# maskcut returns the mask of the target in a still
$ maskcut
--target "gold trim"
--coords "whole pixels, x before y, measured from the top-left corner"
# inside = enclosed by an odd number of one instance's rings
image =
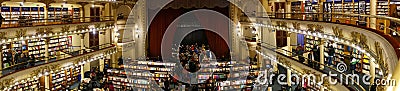
[[[53,30],[52,32],[53,28],[49,27],[45,27],[47,28],[40,28],[36,29],[36,34],[44,34],[53,33]]]
[[[291,23],[293,24],[293,28],[299,30],[300,30],[300,23],[296,22]]]
[[[344,37],[342,31],[343,33],[343,30],[337,26],[333,27],[332,28],[334,33],[337,37],[342,38]]]
[[[16,31],[16,35],[14,36],[18,37],[22,37],[26,35],[27,29],[21,29],[18,31]]]
[[[0,32],[0,39],[7,39],[6,34],[7,36],[7,32]]]
[[[61,30],[61,32],[68,32],[70,30],[70,26],[69,26],[65,25],[67,26],[63,26]]]

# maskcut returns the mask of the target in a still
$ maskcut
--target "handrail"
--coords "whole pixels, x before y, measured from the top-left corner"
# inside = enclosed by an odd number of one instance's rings
[[[87,17],[59,17],[44,19],[37,19],[33,18],[29,19],[9,20],[0,20],[2,21],[2,25],[0,28],[1,29],[10,28],[23,27],[40,26],[52,25],[65,24],[71,24],[82,23],[95,22],[108,21],[112,21],[114,20],[114,16],[91,16]]]
[[[277,12],[256,12],[259,13],[274,14],[325,14],[340,15],[355,16],[369,17],[373,18],[384,19],[392,21],[396,21],[396,22],[400,23],[400,19],[398,18],[391,17],[387,16],[375,15],[359,14],[343,13],[334,13],[336,12],[328,13],[324,13],[308,12],[287,12],[283,13]]]
[[[89,53],[96,51],[98,50],[96,50],[85,52],[81,52],[86,49],[79,49],[81,50],[70,52],[68,52],[62,55],[58,56],[57,55],[49,57],[44,57],[40,58],[40,60],[47,59],[49,60],[49,61],[45,62],[41,61],[37,61],[29,59],[27,62],[24,62],[12,65],[12,66],[5,68],[4,68],[1,70],[3,75],[11,74],[16,72],[19,71],[31,68],[31,67],[35,67],[35,66],[47,64],[52,62],[56,62],[57,61],[66,59],[76,56],[76,54],[73,54],[71,53],[78,52],[78,55],[81,55]],[[105,43],[107,44],[96,45],[98,46],[87,47],[90,48],[99,48],[99,50],[104,49],[115,46],[116,45],[109,43]],[[14,70],[16,67],[20,67],[23,66],[25,67],[26,68],[15,70]],[[30,66],[26,67],[25,66],[28,66],[25,64],[31,63],[34,62],[33,65],[34,66]],[[57,57],[56,60],[52,61],[50,61],[51,60],[49,59],[53,57]],[[7,73],[3,72],[7,70],[13,70],[15,71],[12,71]],[[60,50],[59,52],[61,52]],[[3,65],[2,63],[1,65]],[[38,65],[35,65],[36,64]]]
[[[295,59],[294,56],[286,55],[275,50],[279,48],[273,47],[275,46],[268,43],[262,42],[260,43],[265,44],[272,47],[272,48],[267,47],[262,45],[256,45],[259,46],[262,48],[270,50],[282,55],[285,56],[289,58]],[[321,65],[339,73],[346,76],[347,77],[349,77],[345,74],[340,72],[336,69],[327,65],[321,63],[312,59],[309,59],[305,57],[303,57],[305,61],[307,60],[311,60],[312,62],[317,63],[317,65]],[[356,90],[358,86],[358,90],[361,89],[363,91],[365,91],[364,87],[362,86],[358,83],[356,83],[354,79],[350,78],[349,79],[355,83],[357,87],[355,88]],[[288,52],[290,54],[294,54],[294,53],[284,49],[278,49],[286,52]],[[322,73],[328,74],[326,72],[322,71],[319,69],[314,69],[320,71]],[[307,64],[305,64],[300,62],[298,62],[305,65],[309,65]],[[335,78],[338,79],[340,78]],[[347,87],[350,88],[352,87]],[[316,66],[318,67],[320,66]],[[349,85],[348,83],[347,85]]]
[[[392,45],[393,49],[396,53],[397,57],[400,57],[400,50],[397,49],[400,48],[400,36],[398,36],[400,33],[399,34],[400,28],[400,19],[398,19],[391,17],[386,16],[368,15],[359,14],[339,13],[311,13],[307,12],[303,13],[279,13],[271,12],[265,13],[259,12],[261,13],[254,14],[254,16],[250,16],[248,17],[265,18],[272,18],[283,19],[304,20],[320,22],[326,22],[344,24],[356,27],[365,29],[375,33],[383,37]],[[393,23],[395,24],[390,24],[390,26],[384,25],[378,26],[381,24],[371,23],[367,22],[367,19],[371,19],[372,18],[382,19],[388,22]],[[379,30],[386,30],[390,32],[387,32],[377,31],[377,30],[370,27],[372,25],[374,25],[380,28]],[[340,22],[335,21],[334,22],[332,18],[336,16],[345,16],[340,18],[334,18],[337,20],[341,20],[345,19],[346,21],[347,22],[338,21]],[[359,24],[360,22],[359,18],[368,18],[362,21],[365,21],[365,26]],[[366,50],[366,52],[373,53],[371,50]],[[378,56],[376,55],[371,55],[376,57]],[[374,58],[378,61],[380,59]],[[325,15],[329,15],[326,18]],[[356,22],[356,24],[352,24],[352,23]],[[382,68],[384,66],[380,66],[382,70]],[[380,45],[383,46],[387,46],[385,45]],[[301,15],[300,17],[298,16]],[[356,18],[358,19],[353,19]],[[367,25],[369,24],[370,26]]]

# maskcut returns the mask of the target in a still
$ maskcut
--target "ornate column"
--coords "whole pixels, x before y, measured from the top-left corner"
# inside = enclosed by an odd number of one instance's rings
[[[90,4],[87,2],[78,2],[77,4],[81,5],[83,7],[80,7],[81,13],[81,17],[86,17],[85,12],[85,5]],[[84,22],[85,20],[85,18],[80,18],[80,22]]]
[[[323,2],[326,2],[326,0],[318,0],[318,4],[320,8],[319,9],[318,11],[320,11],[316,13],[323,13],[322,10],[323,12],[323,7],[322,9],[323,5]],[[323,15],[324,14],[318,14],[318,21],[323,21],[323,17],[324,19]]]
[[[44,22],[49,22],[47,21],[48,17],[48,15],[47,11],[48,13],[48,8],[49,8],[51,3],[55,3],[55,1],[53,0],[39,0],[39,2],[41,2],[45,4],[44,11],[45,12],[47,13],[44,13],[44,18],[47,20]]]
[[[48,63],[49,61],[49,44],[50,38],[45,38],[45,63]]]
[[[2,46],[3,47],[1,43],[0,46],[1,47],[0,50],[0,55],[1,53],[0,58],[0,76],[2,76],[3,65],[2,61],[3,63],[3,52],[2,48],[3,50]],[[7,32],[0,32],[0,40],[7,39],[5,36],[6,36]],[[1,4],[0,3],[0,5],[1,5]]]
[[[86,33],[80,33],[79,35],[80,37],[80,42],[81,40],[80,44],[81,42],[80,46],[81,48],[80,49],[82,50],[80,51],[82,55],[83,53],[84,48],[85,50],[84,42],[84,38]]]
[[[320,56],[320,69],[323,70],[324,68],[324,58],[325,60],[324,52],[325,48],[324,44],[325,40],[324,39],[320,39],[320,44],[317,46],[319,46]]]
[[[376,12],[377,8],[377,0],[370,0],[370,15],[376,15],[377,11]],[[369,27],[373,29],[376,29],[377,26],[376,25],[377,21],[376,23],[376,18],[370,18]]]

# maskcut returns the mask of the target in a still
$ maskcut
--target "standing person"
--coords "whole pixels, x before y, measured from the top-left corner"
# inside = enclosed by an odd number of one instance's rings
[[[312,64],[316,67],[314,68],[319,68],[319,66],[318,62],[320,62],[320,50],[318,45],[314,45],[313,50],[312,48],[314,59],[312,60],[317,61],[313,63],[315,64]]]
[[[0,14],[0,27],[2,27],[2,23],[4,19],[2,16],[2,14]]]
[[[332,65],[332,63],[335,52],[333,47],[331,43],[328,47],[328,63],[331,67]]]
[[[313,68],[313,63],[315,62],[311,61],[316,57],[313,55],[313,51],[310,51],[309,55],[308,53],[308,62],[307,62],[309,66]]]
[[[300,62],[304,62],[305,61],[303,55],[304,51],[302,46],[300,45],[302,44],[298,44],[297,48],[296,49],[298,56]]]
[[[29,60],[30,66],[34,66],[36,61],[36,59],[34,55],[32,53],[30,56],[30,62]]]

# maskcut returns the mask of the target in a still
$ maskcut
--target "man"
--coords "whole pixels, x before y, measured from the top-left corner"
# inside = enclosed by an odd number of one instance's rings
[[[313,62],[315,63],[313,64],[315,67],[316,68],[320,67],[319,66],[318,62],[320,62],[320,50],[318,45],[314,45],[313,50],[312,48],[313,53],[312,51],[313,55],[314,58],[312,59],[317,62]]]
[[[328,47],[328,64],[331,65],[332,65],[332,63],[335,52],[333,47],[331,43]]]
[[[303,48],[301,45],[302,44],[298,44],[297,48],[296,49],[298,57],[300,62],[304,62],[305,61],[303,55],[303,51],[304,53]]]
[[[3,18],[1,14],[0,15],[0,28],[2,26],[2,22],[4,18]]]
[[[310,51],[309,55],[308,53],[308,62],[307,62],[309,66],[310,67],[314,67],[313,64],[315,62],[311,61],[316,58],[315,57],[313,54],[313,51]]]

